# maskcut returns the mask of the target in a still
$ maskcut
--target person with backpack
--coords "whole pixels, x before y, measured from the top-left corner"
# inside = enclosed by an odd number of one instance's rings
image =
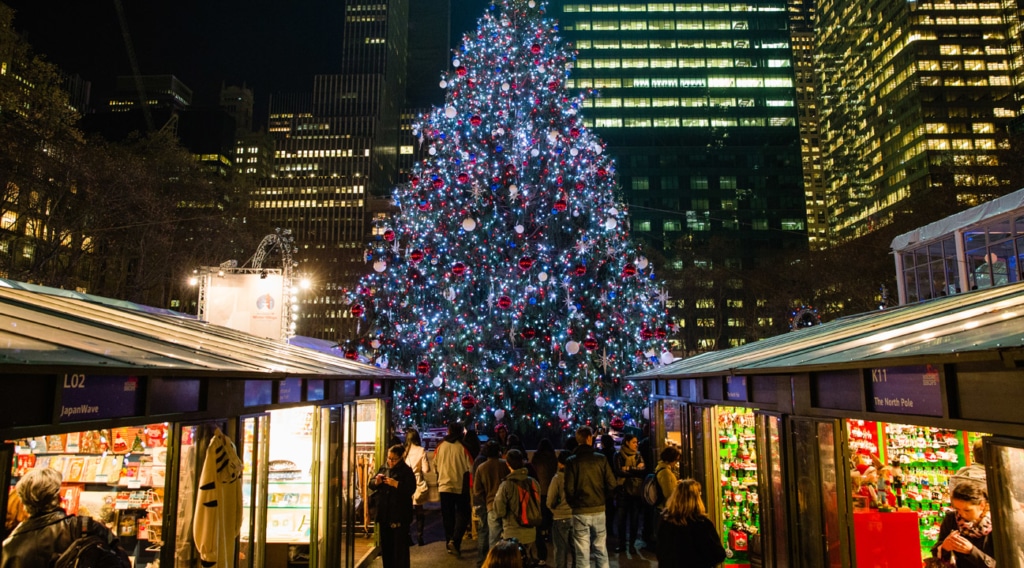
[[[659,568],[712,568],[725,560],[726,554],[722,541],[712,521],[707,517],[701,496],[700,484],[692,479],[686,479],[678,482],[666,501],[658,529],[657,559]]]
[[[566,499],[564,484],[564,466],[571,452],[563,451],[557,455],[558,470],[552,479],[547,493],[546,504],[552,515],[552,526],[551,530],[554,553],[554,568],[567,568],[573,565],[572,560],[572,511]]]
[[[573,519],[573,540],[577,566],[590,567],[592,561],[597,568],[609,568],[610,564],[606,544],[607,535],[605,513],[605,504],[615,487],[615,479],[607,459],[595,451],[593,430],[588,426],[580,426],[575,434],[578,445],[573,454],[567,460],[564,472],[564,481],[567,501],[572,509]]]
[[[87,517],[68,516],[61,506],[60,492],[62,477],[60,473],[50,468],[32,469],[20,479],[15,489],[29,515],[25,521],[18,525],[3,543],[0,564],[3,568],[50,568],[77,565],[83,568],[130,568],[129,557],[109,529]]]
[[[486,558],[490,549],[501,537],[502,521],[496,515],[494,511],[494,500],[500,485],[509,473],[509,468],[500,457],[500,447],[496,441],[488,441],[483,447],[481,454],[485,459],[474,470],[473,496],[479,521],[477,533],[478,543],[478,556],[477,563],[480,567]]]
[[[537,527],[543,523],[540,502],[540,490],[536,480],[527,475],[525,456],[521,451],[513,449],[508,451],[505,458],[509,473],[499,486],[494,499],[493,513],[502,523],[502,539],[516,539],[523,547],[524,557],[533,561],[537,559],[536,547]]]
[[[675,489],[678,478],[674,465],[680,460],[681,452],[671,445],[662,450],[659,461],[653,473],[645,478],[641,488],[641,494],[646,504],[654,508],[655,512],[653,518],[654,522],[651,531],[654,536],[654,542],[648,541],[648,545],[655,545],[658,532],[658,527],[661,521],[661,513],[667,499]]]
[[[640,496],[641,485],[645,476],[645,467],[642,457],[638,451],[638,440],[635,435],[627,434],[624,438],[620,449],[614,456],[613,469],[618,485],[616,489],[617,513],[616,530],[619,540],[616,552],[626,552],[633,555],[637,554],[635,545],[639,530],[638,524],[642,502]]]

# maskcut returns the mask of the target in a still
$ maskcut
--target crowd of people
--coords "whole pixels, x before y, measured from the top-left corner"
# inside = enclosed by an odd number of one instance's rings
[[[370,485],[372,490],[388,492],[388,498],[377,500],[382,550],[384,568],[409,566],[410,545],[424,545],[422,505],[426,498],[426,475],[433,467],[437,477],[446,553],[462,558],[462,543],[472,520],[476,518],[477,566],[488,568],[551,565],[558,568],[610,566],[609,540],[614,554],[639,555],[638,546],[653,551],[662,566],[714,566],[723,560],[726,552],[711,520],[706,515],[698,483],[692,479],[678,480],[679,451],[671,446],[662,451],[655,464],[649,441],[627,433],[617,449],[612,436],[597,434],[588,426],[581,427],[564,443],[565,449],[557,453],[550,440],[541,440],[530,458],[518,437],[499,425],[493,438],[481,445],[475,432],[465,430],[462,424],[452,423],[434,452],[432,460],[427,460],[417,431],[407,431],[404,445],[391,446],[387,464]],[[643,480],[653,473],[658,485],[658,502],[651,507],[640,497]],[[536,523],[525,518],[531,499],[539,499],[540,514]],[[379,509],[399,506],[390,496],[401,495],[401,514]],[[414,518],[420,522],[415,535],[406,535]]]

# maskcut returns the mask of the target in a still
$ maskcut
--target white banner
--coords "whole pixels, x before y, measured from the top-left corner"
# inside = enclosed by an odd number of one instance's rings
[[[205,314],[208,322],[267,338],[277,340],[281,339],[281,319],[283,315],[283,278],[281,274],[272,272],[262,279],[259,274],[226,274],[222,277],[211,274],[207,291],[207,305]]]

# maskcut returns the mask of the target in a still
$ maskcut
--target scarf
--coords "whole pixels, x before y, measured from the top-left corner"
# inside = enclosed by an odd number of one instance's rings
[[[991,512],[987,511],[982,518],[974,522],[967,521],[961,518],[958,511],[955,516],[958,529],[961,535],[970,538],[983,538],[990,534],[992,530]]]

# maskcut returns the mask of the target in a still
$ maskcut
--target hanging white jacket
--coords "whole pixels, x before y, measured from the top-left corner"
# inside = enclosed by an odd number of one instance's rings
[[[210,442],[205,458],[198,488],[193,528],[193,537],[200,556],[203,568],[231,568],[234,564],[235,539],[239,536],[242,519],[242,463],[231,440],[217,428]]]

